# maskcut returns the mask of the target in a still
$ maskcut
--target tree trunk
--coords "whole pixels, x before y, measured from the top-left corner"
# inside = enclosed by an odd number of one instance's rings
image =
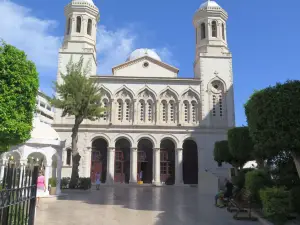
[[[300,176],[300,155],[293,152],[291,152],[291,154],[293,158],[295,164],[298,174],[299,178]]]
[[[78,118],[75,118],[75,123],[73,128],[72,129],[72,166],[72,170],[71,179],[69,184],[69,188],[73,189],[77,187],[79,176],[79,164],[81,157],[79,153],[77,145],[78,139],[78,134],[79,126],[81,122],[79,122]]]

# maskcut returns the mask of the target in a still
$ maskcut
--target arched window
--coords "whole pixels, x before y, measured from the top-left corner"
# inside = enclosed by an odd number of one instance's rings
[[[118,120],[121,121],[122,120],[123,108],[122,101],[120,100],[119,99],[117,105],[118,103]]]
[[[67,165],[71,165],[72,154],[72,150],[71,149],[67,149],[66,163]]]
[[[69,35],[71,31],[71,18],[68,18],[67,27],[67,35]]]
[[[223,115],[223,98],[221,94],[219,96],[219,109],[220,117],[224,116]]]
[[[212,21],[212,37],[217,37],[217,22],[216,21]]]
[[[92,33],[92,20],[90,19],[88,19],[87,32],[88,35],[91,35]]]
[[[108,101],[109,100],[105,99],[103,101],[103,107],[105,110],[103,113],[103,120],[106,121],[107,121],[108,117]]]
[[[162,103],[162,121],[166,122],[167,120],[167,103],[168,102],[164,101]]]
[[[191,106],[191,115],[192,121],[193,123],[197,122],[197,105],[196,101],[192,101]]]
[[[223,22],[222,24],[222,37],[224,41],[225,39],[225,27]]]
[[[206,37],[206,32],[205,23],[201,23],[201,39],[205,39]]]
[[[169,114],[170,118],[170,121],[174,122],[175,120],[175,105],[173,101],[170,101],[169,105],[170,115]]]
[[[81,32],[81,17],[79,16],[77,16],[76,23],[76,32],[79,33]]]
[[[145,104],[143,100],[141,101],[140,102],[140,120],[141,122],[145,122]]]
[[[213,116],[216,116],[216,96],[214,95],[212,96],[213,106],[213,111],[212,109]]]
[[[151,122],[152,122],[153,116],[152,117],[153,109],[152,110],[153,105],[152,102],[150,100],[147,102],[148,108],[148,121]]]
[[[189,105],[188,101],[185,101],[184,104],[184,120],[185,122],[189,122]]]
[[[125,119],[126,121],[130,121],[130,101],[128,100],[126,100],[125,105],[126,108],[125,109],[126,114],[125,115]]]

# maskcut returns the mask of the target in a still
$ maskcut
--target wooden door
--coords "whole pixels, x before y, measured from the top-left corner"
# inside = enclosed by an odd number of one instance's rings
[[[117,182],[123,183],[125,182],[124,159],[124,154],[122,150],[116,150],[115,155],[115,172],[114,181]]]
[[[160,154],[161,160],[160,166],[161,182],[168,184],[172,183],[174,179],[174,166],[172,162],[169,158],[169,152],[165,150],[162,150]]]
[[[102,170],[102,159],[100,151],[92,151],[91,169],[91,180],[93,184],[95,181],[95,176],[98,171],[101,175],[103,171]]]

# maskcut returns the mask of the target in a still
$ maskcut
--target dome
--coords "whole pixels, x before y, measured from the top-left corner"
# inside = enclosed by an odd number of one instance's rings
[[[83,2],[88,3],[92,5],[94,5],[94,4],[93,0],[72,0],[72,2]]]
[[[209,0],[205,2],[200,5],[199,9],[202,9],[210,7],[216,7],[221,8],[220,4],[219,6],[217,2],[212,0]]]
[[[144,48],[142,49],[137,49],[131,53],[129,57],[128,57],[126,61],[131,61],[142,57],[147,56],[159,61],[162,61],[158,54],[153,50]]]
[[[33,120],[33,129],[31,132],[31,139],[43,139],[52,140],[56,140],[60,141],[60,138],[57,132],[49,125],[41,122],[39,118],[36,115]]]

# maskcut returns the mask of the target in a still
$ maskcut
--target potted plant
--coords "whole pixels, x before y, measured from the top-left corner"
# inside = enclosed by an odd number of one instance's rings
[[[54,178],[49,178],[50,190],[50,195],[56,195],[56,186],[57,182],[56,184],[56,179]]]

